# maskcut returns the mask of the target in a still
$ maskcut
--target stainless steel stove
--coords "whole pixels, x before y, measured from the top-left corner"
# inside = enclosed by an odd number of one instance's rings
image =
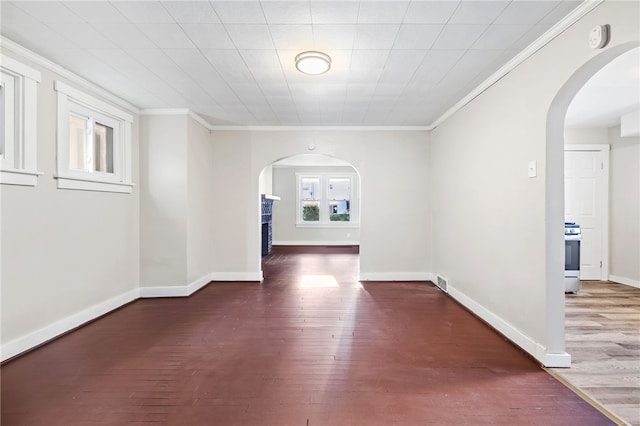
[[[579,225],[573,222],[565,222],[565,289],[565,293],[577,293],[580,288],[580,252],[581,230]]]

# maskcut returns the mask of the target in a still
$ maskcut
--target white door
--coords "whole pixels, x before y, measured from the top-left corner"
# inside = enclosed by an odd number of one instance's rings
[[[581,226],[582,236],[581,249],[580,280],[603,280],[602,273],[603,251],[603,199],[604,163],[602,152],[598,151],[565,151],[565,222],[575,222]]]

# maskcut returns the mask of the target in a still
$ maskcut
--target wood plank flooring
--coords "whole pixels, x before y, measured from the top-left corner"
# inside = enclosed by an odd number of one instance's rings
[[[359,255],[351,249],[277,247],[264,262],[264,283],[214,282],[187,299],[141,299],[38,349],[1,366],[1,426],[28,425],[292,425],[298,426],[385,425],[608,425],[614,423],[546,372],[535,362],[431,284],[426,282],[360,283],[355,281]]]
[[[572,355],[572,367],[568,369],[553,369],[554,373],[576,387],[628,424],[640,426],[640,289],[610,282],[592,281],[583,281],[580,291],[576,294],[566,294],[566,351]]]

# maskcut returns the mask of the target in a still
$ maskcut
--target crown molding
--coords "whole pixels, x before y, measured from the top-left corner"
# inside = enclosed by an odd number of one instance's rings
[[[187,115],[211,131],[425,131],[430,130],[425,126],[253,126],[231,125],[213,125],[208,122],[201,116],[187,108],[156,108],[154,109],[144,109],[140,111],[140,115]]]
[[[603,3],[606,0],[586,0],[542,35],[484,81],[438,118],[428,127],[432,130],[445,121],[454,114],[501,79],[563,32],[596,7]]]
[[[144,109],[140,111],[140,115],[185,115],[193,119],[204,127],[209,131],[214,130],[214,126],[213,126],[201,116],[191,110],[187,108],[154,108],[150,109]]]
[[[489,88],[519,65],[592,10],[606,0],[586,0],[513,58],[440,116],[432,124],[421,126],[283,126],[277,125],[271,126],[213,125],[201,116],[186,108],[178,109],[140,109],[91,82],[0,35],[0,45],[37,63],[60,75],[89,89],[120,106],[138,114],[149,115],[177,115],[184,114],[189,116],[210,131],[357,131],[431,131]]]
[[[211,131],[414,131],[428,131],[432,129],[428,126],[251,126],[229,125],[217,125],[215,126],[211,126]]]
[[[0,36],[0,46],[35,63],[88,90],[108,101],[113,103],[134,113],[139,115],[139,108],[98,85],[84,78],[40,55],[1,35]]]

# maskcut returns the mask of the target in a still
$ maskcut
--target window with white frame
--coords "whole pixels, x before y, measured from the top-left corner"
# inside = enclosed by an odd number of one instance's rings
[[[134,117],[124,111],[56,80],[55,88],[58,93],[57,177],[59,188],[129,193],[132,191],[131,170],[131,125]]]
[[[357,205],[357,179],[355,174],[333,174],[329,173],[309,174],[296,173],[298,187],[297,200],[297,226],[321,226],[325,227],[340,226],[357,226],[359,221]]]
[[[1,54],[0,61],[0,130],[0,183],[6,184],[32,186],[36,185],[38,176],[42,174],[36,170],[37,130],[37,86],[41,78],[41,73],[12,58]]]

